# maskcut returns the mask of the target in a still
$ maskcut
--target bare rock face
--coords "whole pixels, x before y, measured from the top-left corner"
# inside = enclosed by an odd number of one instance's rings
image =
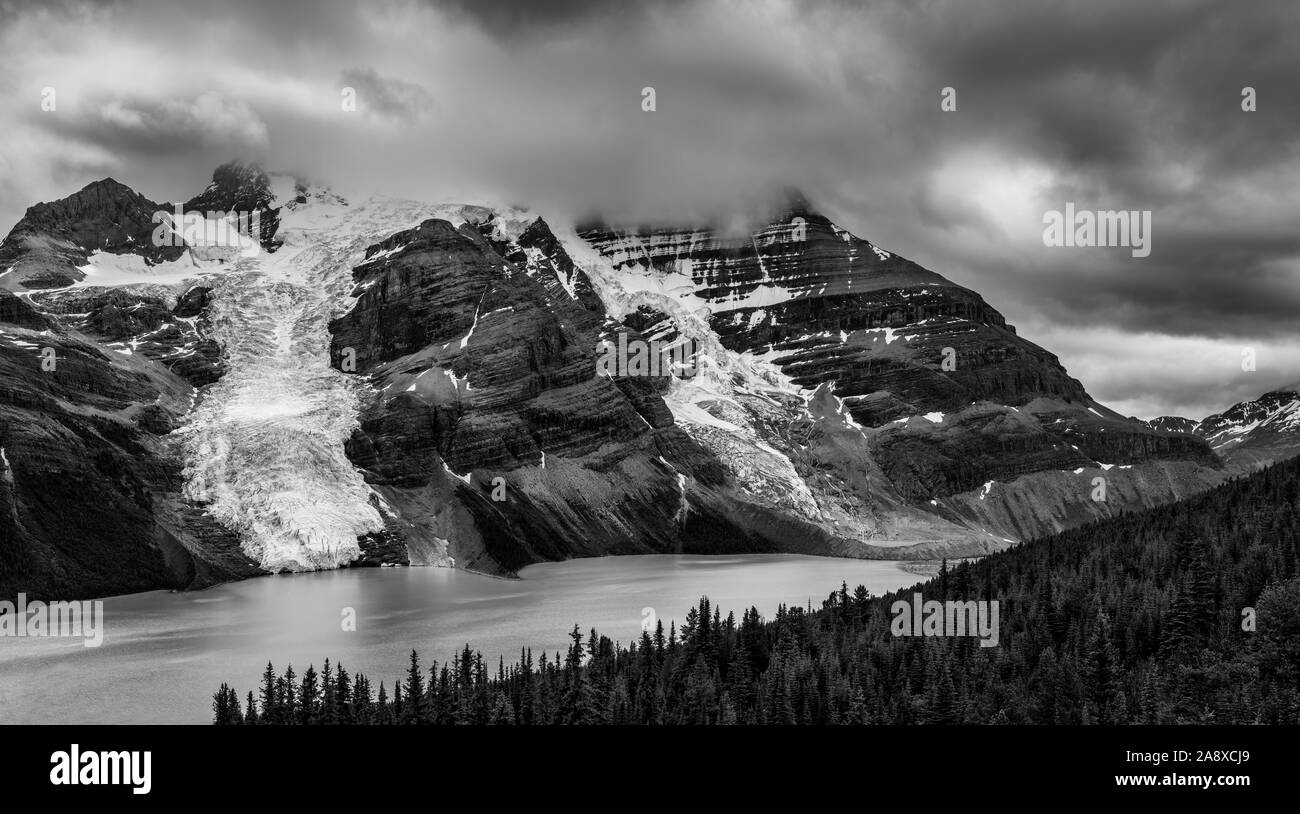
[[[239,554],[237,537],[209,522],[178,497],[180,467],[169,457],[159,436],[170,431],[187,404],[191,386],[171,372],[140,357],[115,352],[63,327],[52,328],[0,319],[0,529],[0,596],[10,597],[22,590],[35,597],[71,598],[170,587],[198,587],[259,572]]]
[[[280,224],[280,211],[272,194],[270,178],[258,165],[230,162],[219,167],[213,173],[212,180],[204,191],[183,204],[183,212],[237,212],[258,215],[259,231],[257,238],[263,247],[273,251],[280,245],[275,236]]]
[[[1172,434],[1157,434],[1134,428],[1131,422],[1081,418],[1069,411],[1036,413],[1012,412],[986,403],[963,410],[935,426],[918,422],[905,429],[883,433],[876,451],[892,481],[913,499],[946,497],[974,489],[987,481],[1006,482],[1027,474],[1065,471],[1077,469],[1176,460],[1212,470],[1221,465],[1210,450],[1196,439]],[[1217,482],[1218,476],[1206,473],[1208,478]]]
[[[1088,489],[1056,475],[1082,468],[1187,463],[1176,486],[1151,477],[1141,502],[1170,500],[1220,481],[1222,464],[1204,442],[1122,417],[1094,401],[1053,355],[1023,338],[978,294],[839,228],[796,195],[772,218],[747,230],[666,226],[619,228],[597,223],[577,230],[610,270],[609,288],[621,289],[630,302],[654,299],[675,314],[655,329],[670,335],[700,314],[726,351],[776,366],[794,387],[807,391],[828,388],[866,442],[860,454],[874,465],[859,467],[858,501],[881,518],[899,511],[898,501],[934,515],[918,522],[941,536],[944,523],[952,521],[1005,540],[1056,530],[1054,517],[1064,514],[1075,520],[1096,516],[1096,506],[1050,512],[1020,512],[1029,520],[956,512],[956,507],[987,484],[1041,478],[1038,495],[1069,489],[1050,503],[1068,505],[1090,501]],[[899,526],[882,520],[880,533]],[[1122,506],[1136,496],[1114,498]]]
[[[1151,428],[1165,432],[1182,433],[1194,433],[1195,429],[1199,422],[1195,420],[1176,416],[1161,416],[1142,422]]]
[[[579,233],[621,273],[646,279],[644,284],[690,289],[690,299],[710,311],[710,325],[730,351],[754,353],[776,363],[799,385],[811,389],[826,381],[836,382],[836,394],[848,401],[855,421],[873,427],[919,411],[954,410],[981,399],[1016,406],[1042,396],[1070,402],[1088,402],[1084,387],[1065,373],[1055,356],[1017,336],[1001,315],[975,293],[845,231],[797,200],[772,222],[743,235],[729,237],[711,230],[666,227],[617,230],[604,226],[585,226]],[[952,348],[952,369],[941,371],[945,348]]]
[[[86,278],[83,269],[96,251],[116,255],[136,255],[149,266],[178,259],[188,250],[182,239],[155,241],[159,212],[174,213],[175,204],[154,202],[110,177],[90,184],[67,198],[31,206],[0,245],[0,288],[14,291],[63,288]],[[235,212],[257,214],[262,247],[273,251],[278,245],[274,237],[279,226],[279,207],[274,207],[269,178],[258,166],[232,162],[217,168],[206,190],[180,206],[183,212]]]
[[[225,369],[221,348],[209,335],[205,316],[210,288],[195,285],[178,298],[163,289],[153,293],[115,288],[88,288],[33,295],[33,300],[68,328],[75,330],[112,350],[141,355],[161,365],[198,388],[220,379]]]
[[[154,214],[168,205],[153,202],[113,179],[107,178],[90,184],[67,198],[30,207],[23,218],[0,244],[0,286],[11,290],[53,288],[70,285],[85,276],[77,267],[86,264],[93,251],[137,254],[153,262],[175,259],[184,249],[153,246]]]
[[[0,322],[35,330],[43,330],[51,327],[51,322],[29,303],[6,290],[0,290]]]
[[[423,536],[449,541],[444,555],[481,570],[508,571],[537,560],[606,553],[647,553],[715,547],[719,550],[778,550],[781,542],[727,516],[741,509],[716,491],[725,486],[717,462],[677,426],[656,390],[663,382],[598,376],[595,353],[607,319],[586,278],[564,254],[540,218],[514,239],[493,239],[492,225],[429,220],[369,249],[367,261],[355,268],[357,307],[332,325],[334,364],[345,372],[351,359],[376,390],[348,452],[400,518],[421,517]],[[437,512],[423,510],[422,500],[437,504]]]

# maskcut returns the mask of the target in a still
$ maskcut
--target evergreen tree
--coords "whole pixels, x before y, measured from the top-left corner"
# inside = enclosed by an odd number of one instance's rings
[[[279,710],[278,700],[281,696],[277,693],[276,680],[276,675],[272,664],[269,660],[262,675],[261,696],[261,702],[262,716],[267,723],[282,723],[282,717]]]
[[[326,657],[321,674],[321,700],[319,712],[321,724],[332,725],[339,723],[339,715],[336,682],[330,660]]]
[[[377,698],[376,708],[374,714],[374,723],[384,725],[393,723],[394,718],[391,705],[389,703],[384,683],[381,681]]]
[[[255,725],[260,723],[256,704],[253,693],[251,689],[247,694],[244,722],[245,725]]]
[[[404,695],[405,700],[400,715],[400,722],[406,724],[412,724],[423,723],[424,687],[422,674],[419,664],[418,653],[412,648]]]
[[[1086,658],[1087,671],[1085,678],[1090,702],[1089,711],[1096,723],[1103,724],[1123,723],[1123,712],[1117,702],[1121,687],[1118,658],[1112,639],[1110,623],[1106,611],[1098,611],[1087,645]]]
[[[318,677],[313,665],[309,666],[303,674],[299,696],[299,722],[304,725],[317,723],[319,718],[320,705]]]

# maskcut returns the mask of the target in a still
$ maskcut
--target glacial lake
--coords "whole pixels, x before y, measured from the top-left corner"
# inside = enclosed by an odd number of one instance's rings
[[[446,568],[360,569],[263,577],[195,592],[156,591],[104,599],[103,645],[88,649],[80,639],[0,637],[0,723],[209,723],[211,696],[223,680],[244,694],[255,689],[268,659],[279,672],[290,662],[298,674],[311,663],[319,670],[326,657],[389,687],[405,672],[411,648],[418,649],[425,669],[434,658],[443,663],[468,642],[495,668],[499,654],[514,661],[523,647],[531,647],[534,656],[566,650],[574,623],[586,634],[591,628],[625,644],[640,637],[643,609],[651,608],[668,629],[705,595],[725,613],[754,606],[769,619],[780,604],[816,607],[843,582],[865,585],[874,596],[924,580],[895,562],[783,555],[703,556],[655,555],[594,558],[528,566],[517,579],[499,579]],[[343,631],[345,608],[355,612],[355,631]]]

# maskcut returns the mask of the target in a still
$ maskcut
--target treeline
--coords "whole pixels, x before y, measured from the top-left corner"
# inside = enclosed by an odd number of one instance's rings
[[[681,629],[659,627],[628,647],[574,627],[568,651],[489,666],[469,648],[425,671],[413,650],[407,675],[386,687],[326,662],[322,672],[266,669],[260,690],[243,700],[224,683],[213,699],[214,722],[298,724],[1019,724],[1300,723],[1300,579],[1297,568],[1297,515],[1300,511],[1300,459],[1293,459],[1182,502],[1087,525],[958,566],[921,585],[881,597],[842,586],[813,611],[783,606],[771,621],[752,610],[724,616],[706,598],[690,610]],[[897,637],[890,634],[891,604],[916,592],[928,599],[993,600],[1000,602],[1000,645],[983,649],[970,637]]]

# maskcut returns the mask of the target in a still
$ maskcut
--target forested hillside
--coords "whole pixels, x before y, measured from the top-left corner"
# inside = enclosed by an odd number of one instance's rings
[[[222,686],[213,699],[217,723],[824,724],[918,723],[929,724],[1300,723],[1300,580],[1297,576],[1296,512],[1300,505],[1300,460],[1292,459],[1186,501],[1077,528],[957,566],[918,586],[879,598],[843,585],[814,610],[783,608],[769,621],[753,610],[725,615],[703,598],[681,627],[647,633],[628,648],[575,626],[567,654],[522,654],[518,663],[490,665],[469,648],[426,671],[413,650],[408,676],[386,685],[336,667],[278,675],[269,663],[258,697]],[[977,638],[897,637],[890,635],[891,603],[919,592],[927,599],[996,600],[1000,603],[1000,645],[981,649]]]

